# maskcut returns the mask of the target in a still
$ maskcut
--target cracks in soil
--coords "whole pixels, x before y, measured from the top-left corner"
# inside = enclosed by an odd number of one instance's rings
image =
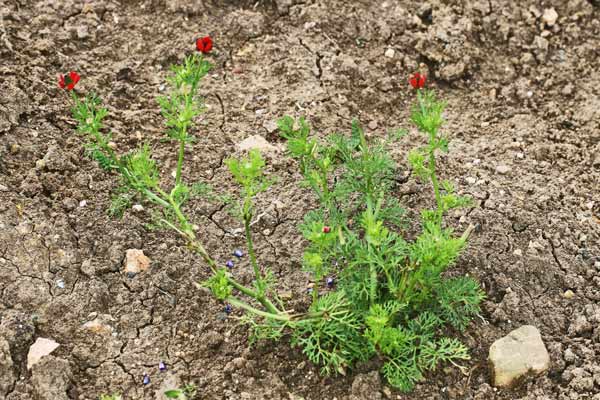
[[[556,252],[556,248],[551,238],[547,236],[546,232],[542,230],[542,238],[548,242],[551,248],[551,252],[554,259],[557,265],[562,271],[566,271],[566,270],[561,263],[558,257]]]
[[[226,121],[226,113],[224,103],[221,97],[218,93],[216,93],[214,94],[217,99],[219,103],[221,108],[222,118],[219,128],[224,135],[225,131],[224,133],[224,128]],[[213,173],[214,175],[214,170]]]
[[[300,45],[306,49],[310,54],[315,56],[315,64],[317,71],[313,72],[315,76],[318,80],[319,82],[319,86],[323,87],[323,83],[321,79],[323,71],[321,65],[321,61],[324,56],[319,53],[318,51],[314,52],[310,49],[310,47],[303,42],[302,38],[298,39]]]

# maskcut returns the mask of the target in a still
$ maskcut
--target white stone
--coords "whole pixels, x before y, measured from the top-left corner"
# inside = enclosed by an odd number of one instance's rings
[[[489,358],[492,369],[493,385],[497,387],[512,387],[519,383],[521,379],[531,375],[535,376],[541,374],[549,369],[550,365],[550,358],[547,350],[542,340],[540,333],[536,327],[529,325],[525,325],[511,332],[506,336],[493,343],[489,351]]]
[[[140,204],[136,204],[132,206],[132,210],[136,212],[140,212],[144,211],[144,207]]]
[[[50,354],[57,348],[60,346],[58,343],[51,339],[43,338],[39,337],[29,349],[27,360],[27,368],[30,369],[41,360],[41,358]]]
[[[546,24],[549,28],[550,27],[554,26],[558,18],[558,14],[554,8],[548,8],[550,9],[545,9],[543,14],[541,18],[542,22]]]
[[[390,58],[394,58],[395,54],[395,50],[391,48],[389,48],[384,52],[385,57]]]
[[[511,171],[511,168],[509,166],[505,165],[499,165],[496,167],[496,171],[501,174],[506,174]]]

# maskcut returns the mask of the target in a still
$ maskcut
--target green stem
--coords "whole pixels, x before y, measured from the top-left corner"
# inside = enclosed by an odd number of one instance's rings
[[[267,312],[257,309],[242,301],[233,296],[229,296],[226,301],[233,305],[244,309],[256,315],[264,317],[268,319],[273,319],[283,321],[290,321],[291,319],[290,315],[284,313],[274,312]]]
[[[434,190],[437,208],[438,224],[442,225],[441,224],[442,212],[442,204],[440,192],[439,188],[439,184],[436,173],[436,164],[434,150],[432,149],[429,153],[429,164],[430,176]],[[432,142],[435,139],[431,138]]]
[[[253,246],[253,242],[251,234],[251,229],[250,225],[251,213],[245,213],[244,218],[244,222],[246,238],[248,250],[249,255],[256,279],[258,280],[262,280],[262,276],[256,260],[256,258]]]
[[[185,140],[183,139],[181,140],[180,141],[180,145],[179,150],[177,167],[176,174],[176,185],[179,185],[181,182],[182,164],[183,165],[185,146]]]

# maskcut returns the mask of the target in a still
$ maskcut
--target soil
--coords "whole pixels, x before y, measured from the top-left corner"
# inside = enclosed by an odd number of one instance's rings
[[[516,1],[512,0],[352,1],[243,1],[145,0],[141,1],[5,0],[0,7],[0,367],[0,399],[97,399],[101,393],[122,393],[125,399],[159,399],[161,391],[194,381],[201,399],[600,399],[600,3],[592,0]],[[481,282],[487,294],[483,315],[460,337],[473,351],[466,376],[455,368],[440,368],[408,395],[387,388],[377,374],[377,362],[357,366],[345,376],[325,378],[286,340],[249,347],[247,329],[222,311],[224,306],[194,284],[208,277],[206,266],[173,233],[148,229],[150,211],[128,211],[122,220],[107,217],[111,191],[119,182],[85,156],[68,109],[69,97],[57,88],[57,74],[76,69],[82,76],[78,92],[96,91],[110,110],[108,121],[119,151],[129,151],[144,142],[151,143],[167,185],[176,160],[172,144],[162,140],[164,127],[155,98],[161,93],[168,68],[194,49],[194,38],[209,34],[216,40],[211,58],[215,66],[202,87],[207,109],[195,133],[198,140],[189,147],[184,174],[190,183],[201,179],[224,191],[233,189],[223,161],[243,139],[258,133],[277,148],[268,155],[269,172],[279,180],[258,202],[265,215],[254,227],[261,263],[275,270],[281,291],[291,291],[290,307],[305,307],[307,277],[298,264],[303,245],[296,227],[306,209],[316,205],[312,194],[298,187],[297,166],[286,157],[272,122],[284,114],[305,115],[319,134],[349,131],[351,118],[357,117],[374,137],[395,128],[407,128],[410,134],[394,152],[406,180],[397,193],[414,216],[430,202],[432,192],[408,173],[404,157],[419,137],[407,119],[414,96],[406,82],[409,74],[419,69],[448,102],[446,131],[452,139],[449,154],[441,158],[442,176],[453,181],[460,192],[474,196],[478,207],[452,214],[449,222],[461,233],[470,223],[478,226],[467,249],[450,273],[469,273]],[[490,343],[526,323],[538,327],[553,360],[550,372],[510,390],[492,389],[487,357]],[[187,208],[210,252],[224,262],[243,242],[238,223],[220,206],[196,200]],[[27,350],[37,337],[53,338],[61,347],[31,371],[26,369]],[[131,279],[121,271],[126,249],[141,249],[151,260],[150,268]],[[236,265],[241,280],[251,279],[247,263]],[[558,21],[542,21],[545,8],[557,11]],[[141,384],[145,372],[152,378],[149,385]],[[167,372],[157,370],[161,360],[167,363]]]

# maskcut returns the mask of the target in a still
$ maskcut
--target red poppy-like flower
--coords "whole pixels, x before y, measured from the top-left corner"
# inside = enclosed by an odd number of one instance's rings
[[[425,85],[426,80],[426,76],[421,74],[417,72],[409,79],[409,82],[412,87],[416,89],[420,89],[424,87]]]
[[[329,233],[331,230],[332,229],[328,226],[324,226],[322,230],[324,234],[325,233]]]
[[[58,83],[59,87],[63,89],[72,90],[79,81],[80,80],[80,76],[77,72],[73,71],[66,75],[66,76],[61,74],[60,76],[59,74],[59,81]]]
[[[212,40],[210,36],[206,36],[202,38],[198,38],[196,41],[196,49],[204,54],[206,54],[210,52],[213,46],[213,44]]]

